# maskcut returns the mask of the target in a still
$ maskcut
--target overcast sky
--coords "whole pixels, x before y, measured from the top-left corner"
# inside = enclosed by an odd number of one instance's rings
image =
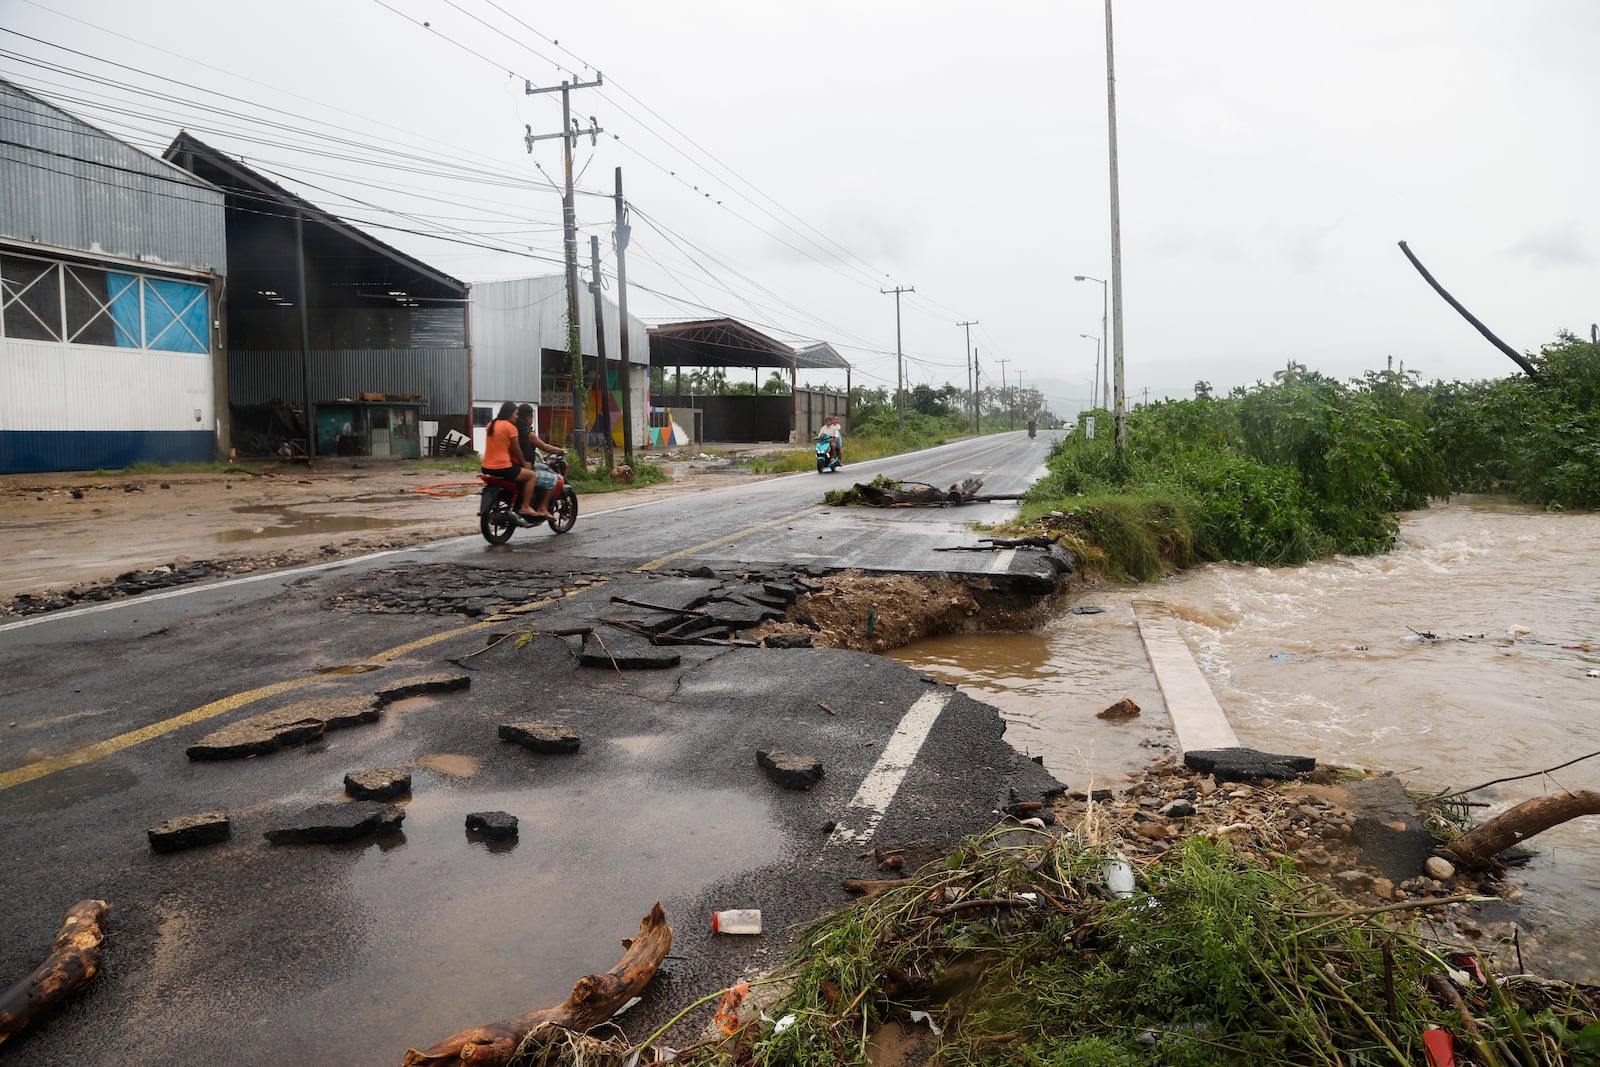
[[[635,226],[629,254],[630,310],[651,321],[731,316],[792,342],[830,341],[858,366],[858,385],[895,381],[895,286],[916,287],[901,302],[907,383],[965,383],[966,319],[987,380],[1040,386],[1061,415],[1089,396],[1103,288],[1073,275],[1111,278],[1104,5],[1096,0],[753,3],[596,0],[557,5],[500,0],[158,0],[0,0],[0,74],[154,153],[182,127],[437,268],[469,282],[559,271],[561,141],[522,142],[560,129],[560,94],[527,95],[523,87],[604,76],[604,87],[573,93],[573,113],[605,130],[577,151],[581,260],[596,233],[612,271],[610,194],[620,165]],[[1515,349],[1527,352],[1600,319],[1600,4],[1590,0],[1343,0],[1339,2],[1119,0],[1115,15],[1126,379],[1130,396],[1188,395],[1199,378],[1222,390],[1268,377],[1291,359],[1343,379],[1394,361],[1431,379],[1500,377],[1516,369],[1426,286],[1396,247],[1403,239],[1450,291]],[[449,234],[452,243],[384,227]]]

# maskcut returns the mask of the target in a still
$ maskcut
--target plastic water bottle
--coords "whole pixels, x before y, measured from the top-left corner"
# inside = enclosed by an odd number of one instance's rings
[[[762,929],[761,912],[757,909],[732,909],[713,912],[713,933],[734,934],[760,934]]]
[[[1118,852],[1103,864],[1102,868],[1107,888],[1118,898],[1127,898],[1133,896],[1135,889],[1134,873],[1130,862],[1124,854]]]

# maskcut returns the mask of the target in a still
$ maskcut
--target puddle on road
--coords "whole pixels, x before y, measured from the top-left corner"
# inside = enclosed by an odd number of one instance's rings
[[[412,761],[413,766],[427,769],[456,778],[472,777],[478,773],[482,765],[482,760],[477,757],[459,754],[434,753],[420,756]]]
[[[217,531],[212,538],[219,543],[233,543],[282,537],[332,534],[366,530],[389,529],[416,524],[425,520],[421,518],[386,518],[357,514],[311,514],[272,505],[252,505],[234,509],[236,513],[248,516],[262,516],[261,523],[245,528]]]
[[[479,792],[450,788],[421,789],[407,804],[401,846],[351,851],[342,889],[360,907],[362,935],[338,975],[311,992],[287,998],[278,1014],[283,1022],[260,1034],[251,1054],[263,1062],[301,1062],[312,1048],[319,1063],[398,1063],[406,1047],[424,1047],[468,1026],[563,1002],[579,977],[612,968],[623,952],[619,939],[633,934],[655,901],[693,900],[712,883],[777,860],[782,838],[766,804],[734,790],[661,788],[641,777],[628,788],[591,791],[568,786]],[[488,849],[464,829],[467,812],[505,810],[520,820],[517,846]],[[709,916],[668,912],[674,927],[709,923]],[[359,1025],[351,1025],[350,1006],[359,1005]],[[581,817],[585,833],[566,832]]]

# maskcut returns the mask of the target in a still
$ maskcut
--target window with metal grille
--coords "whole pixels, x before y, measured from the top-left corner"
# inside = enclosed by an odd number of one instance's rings
[[[0,327],[6,337],[23,340],[60,341],[62,329],[60,281],[57,265],[43,261],[5,256],[0,258]]]

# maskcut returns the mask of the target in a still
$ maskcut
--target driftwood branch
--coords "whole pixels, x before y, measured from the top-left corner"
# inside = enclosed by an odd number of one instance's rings
[[[0,1043],[20,1032],[36,1019],[57,1008],[92,979],[99,969],[101,946],[105,936],[103,924],[109,910],[108,902],[90,899],[78,902],[68,910],[48,956],[31,974],[0,995]]]
[[[1034,536],[1018,538],[980,538],[980,545],[937,547],[933,551],[990,551],[1015,548],[1036,548],[1047,549],[1059,542],[1059,535],[1054,536]]]
[[[1469,831],[1444,848],[1466,866],[1486,866],[1498,854],[1552,827],[1581,816],[1600,814],[1600,792],[1580,790],[1545,795],[1523,802]]]
[[[658,902],[641,922],[638,936],[632,940],[620,962],[604,975],[589,975],[579,980],[565,1003],[508,1020],[464,1030],[425,1050],[408,1050],[403,1061],[405,1067],[501,1067],[508,1063],[523,1038],[538,1027],[551,1025],[583,1033],[610,1018],[624,1003],[645,989],[671,947],[672,931]]]
[[[1510,358],[1532,379],[1538,378],[1538,372],[1531,362],[1500,339],[1445,290],[1433,277],[1410,250],[1405,241],[1399,241],[1399,247],[1414,267],[1438,294],[1470,323],[1478,332]]]
[[[1470,787],[1429,797],[1429,801],[1439,801],[1469,794],[1493,785],[1545,775],[1585,760],[1600,756],[1600,751],[1590,753],[1542,770],[1496,779]]]

